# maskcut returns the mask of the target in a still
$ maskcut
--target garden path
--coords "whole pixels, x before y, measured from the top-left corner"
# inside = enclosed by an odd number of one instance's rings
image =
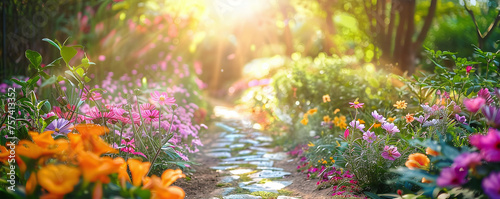
[[[209,198],[238,199],[250,199],[265,198],[292,199],[295,197],[285,196],[291,193],[282,189],[294,183],[293,181],[287,180],[284,177],[291,174],[278,167],[274,167],[275,161],[282,161],[288,158],[285,152],[275,152],[271,147],[272,138],[252,128],[251,122],[243,117],[234,117],[230,119],[226,119],[214,125],[224,130],[218,137],[209,147],[205,148],[206,155],[219,159],[218,165],[210,168],[217,171],[219,174],[217,185],[218,188],[211,193]]]

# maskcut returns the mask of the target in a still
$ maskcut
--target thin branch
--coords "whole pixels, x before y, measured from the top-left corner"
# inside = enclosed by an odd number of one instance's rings
[[[434,18],[437,6],[437,0],[432,0],[428,12],[428,14],[425,19],[424,24],[421,31],[416,40],[415,45],[416,48],[420,48],[421,44],[422,44],[426,37],[428,32],[430,29],[433,19]]]
[[[480,39],[484,37],[483,36],[478,25],[477,21],[473,12],[473,11],[468,8],[467,5],[466,1],[464,1],[464,7],[471,17],[476,28],[477,34]]]
[[[486,40],[493,32],[493,28],[497,26],[500,21],[500,9],[499,11],[494,21],[495,22],[492,22],[488,28],[486,33],[484,34],[483,39]]]

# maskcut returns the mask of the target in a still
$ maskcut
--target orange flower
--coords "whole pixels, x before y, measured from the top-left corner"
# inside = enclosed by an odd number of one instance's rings
[[[301,121],[301,122],[303,125],[307,125],[308,123],[308,119],[307,118],[303,118]]]
[[[424,176],[421,181],[423,183],[431,183],[434,181],[428,180],[427,180]]]
[[[30,195],[34,192],[37,185],[37,180],[36,173],[32,173],[26,183],[26,187],[25,185],[27,195]]]
[[[366,122],[364,120],[358,119],[358,122],[361,124],[365,124]]]
[[[8,151],[6,147],[2,146],[0,146],[0,162],[4,162],[5,163],[7,162],[9,158],[8,156],[10,155],[10,151],[9,150]]]
[[[340,112],[340,108],[339,110],[338,108],[334,110],[333,114],[338,114],[336,113]]]
[[[327,93],[327,95],[323,95],[323,101],[324,103],[329,102],[331,101],[330,97]]]
[[[132,184],[135,186],[140,186],[144,178],[148,172],[151,165],[151,163],[149,162],[143,162],[139,160],[135,159],[129,159],[127,162],[129,165],[132,176]]]
[[[323,121],[327,123],[329,123],[331,120],[331,118],[327,115],[323,117]]]
[[[30,132],[30,134],[34,142],[34,143],[28,140],[21,140],[16,147],[16,154],[33,159],[38,159],[42,156],[46,156],[59,155],[63,153],[68,147],[68,141],[64,139],[60,139],[56,140],[53,139],[51,134],[54,133],[51,131],[47,131],[40,134],[34,132]]]
[[[60,195],[64,195],[73,191],[74,187],[80,180],[80,170],[76,168],[65,165],[58,165],[50,164],[40,169],[37,174],[38,179],[40,186],[52,194]]]
[[[393,117],[389,117],[388,116],[387,121],[392,123],[393,122],[395,121],[393,120],[397,119]]]
[[[409,113],[405,116],[406,120],[406,123],[410,123],[414,121],[414,114],[409,114]]]
[[[98,155],[101,155],[105,153],[117,153],[118,151],[110,146],[108,143],[103,140],[100,136],[89,133],[87,134],[78,134],[70,133],[69,132],[68,137],[70,140],[70,146],[74,153],[79,153],[77,152],[85,150],[87,151],[91,151]]]
[[[144,184],[143,189],[150,189],[152,193],[152,198],[157,198],[181,199],[185,197],[185,192],[181,188],[174,186],[169,186],[179,178],[185,177],[181,170],[177,170],[167,169],[162,175],[161,179],[154,175],[151,177],[146,177],[144,180]]]
[[[418,169],[420,169],[427,170],[429,166],[430,162],[429,158],[425,155],[421,153],[413,153],[415,154],[411,154],[405,164],[408,168],[413,170]]]
[[[122,186],[125,187],[125,181],[131,182],[130,177],[127,171],[127,163],[125,161],[122,157],[117,157],[119,158],[115,158],[116,163],[117,162],[121,162],[121,164],[118,170],[118,179],[119,179]]]
[[[380,128],[381,127],[381,123],[374,123],[373,126],[373,128]]]
[[[427,147],[426,150],[426,154],[434,156],[438,156],[440,153],[436,151],[435,151],[429,147]]]
[[[117,173],[119,169],[122,164],[119,159],[115,160],[109,157],[100,157],[95,154],[90,152],[83,151],[78,154],[77,160],[78,158],[78,163],[83,173],[83,179],[89,182],[93,182],[100,181],[104,183],[110,183],[109,175],[113,173]]]
[[[405,100],[401,100],[403,101],[397,101],[396,104],[392,105],[398,109],[406,109],[407,107],[407,102],[406,104]]]
[[[109,132],[109,130],[108,128],[93,124],[79,124],[75,126],[75,129],[85,138],[83,139],[94,136],[99,136]]]
[[[310,114],[311,115],[317,112],[317,108],[312,109],[308,110],[307,114]]]

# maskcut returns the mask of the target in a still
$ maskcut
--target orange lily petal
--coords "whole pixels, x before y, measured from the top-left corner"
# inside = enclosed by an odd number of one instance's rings
[[[135,186],[140,186],[142,182],[144,177],[148,172],[151,165],[151,163],[147,162],[143,162],[139,160],[135,159],[130,159],[126,162],[128,162],[132,176],[132,184]]]

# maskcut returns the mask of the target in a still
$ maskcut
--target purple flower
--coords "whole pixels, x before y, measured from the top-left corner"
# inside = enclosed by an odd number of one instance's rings
[[[488,88],[483,88],[479,90],[477,96],[481,98],[485,99],[485,103],[488,105],[492,103],[493,101],[493,100],[489,91]]]
[[[47,131],[54,131],[54,133],[55,135],[66,134],[72,131],[73,126],[68,120],[64,119],[60,118],[62,119],[57,119],[51,122],[45,129]]]
[[[458,156],[454,159],[454,164],[458,167],[470,168],[474,168],[476,166],[481,164],[481,162],[482,158],[480,154],[475,152],[471,153],[466,152]]]
[[[485,99],[481,97],[477,97],[477,98],[468,99],[464,99],[464,105],[468,111],[475,113],[484,105],[486,101]]]
[[[384,158],[390,160],[394,160],[400,157],[402,155],[397,151],[397,147],[396,147],[392,145],[390,146],[386,146],[385,145],[384,150],[381,155]]]
[[[429,115],[423,115],[425,116],[420,116],[414,119],[417,121],[422,124],[429,118]]]
[[[498,173],[492,173],[487,177],[483,179],[482,184],[483,191],[484,191],[486,195],[487,195],[491,198],[500,198],[500,172],[496,172]]]
[[[452,167],[445,168],[441,171],[440,175],[436,181],[436,184],[441,187],[456,187],[465,184],[467,181],[465,177],[467,176],[468,172],[466,168],[456,166],[452,166]]]
[[[385,118],[381,115],[379,115],[377,111],[373,111],[371,114],[374,118],[376,120],[381,123],[384,123],[386,118]]]
[[[400,131],[397,126],[396,126],[392,123],[390,123],[386,122],[382,124],[382,128],[384,129],[389,133],[393,135],[397,132],[401,132]]]
[[[421,107],[423,108],[424,112],[429,113],[433,112],[432,111],[432,108],[429,106],[425,104],[422,104]]]
[[[429,121],[425,121],[423,125],[423,127],[434,126],[438,124],[439,122],[439,120],[435,119],[433,119]]]
[[[376,139],[377,138],[374,132],[369,131],[365,131],[367,132],[363,133],[363,139],[370,143],[374,142]]]
[[[464,116],[460,116],[459,114],[455,114],[455,118],[457,121],[458,122],[464,124],[466,124],[466,117]]]
[[[364,124],[360,124],[360,122],[358,121],[354,121],[354,120],[350,122],[349,125],[354,128],[356,128],[362,131],[363,131],[364,127],[365,128]]]
[[[500,128],[500,109],[494,106],[483,106],[482,111],[482,112],[487,120],[487,124],[495,128]]]
[[[494,90],[494,94],[496,95],[497,99],[500,99],[500,89],[496,88]]]
[[[486,135],[476,134],[469,137],[470,142],[472,145],[477,147],[480,151],[482,156],[486,161],[495,162],[500,162],[500,131],[496,130],[497,129],[490,128],[488,134]]]

